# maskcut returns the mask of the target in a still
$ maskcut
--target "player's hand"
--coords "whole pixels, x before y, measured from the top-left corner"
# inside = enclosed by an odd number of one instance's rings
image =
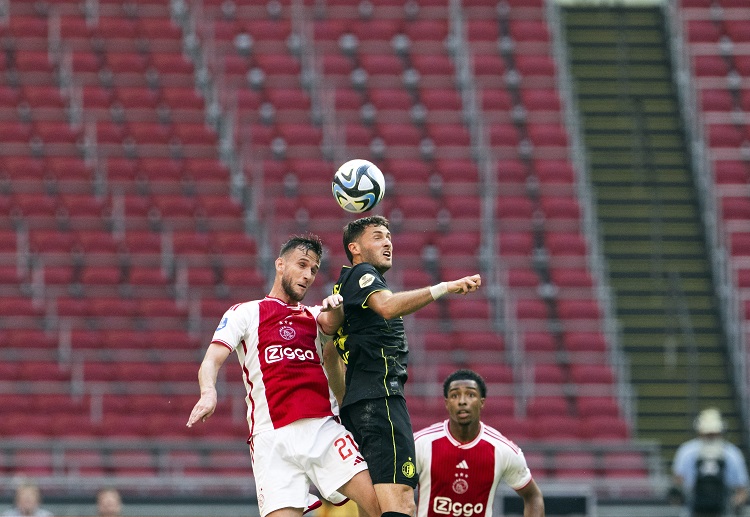
[[[331,311],[338,309],[343,306],[343,297],[339,294],[332,294],[325,298],[322,302],[322,312],[326,312]]]
[[[451,293],[464,295],[470,292],[476,291],[481,285],[481,276],[477,273],[476,275],[468,276],[454,281],[448,282],[448,292]]]
[[[205,422],[214,412],[217,404],[217,398],[216,391],[214,390],[202,394],[201,397],[194,407],[187,423],[187,427],[192,427],[192,425],[199,421]]]

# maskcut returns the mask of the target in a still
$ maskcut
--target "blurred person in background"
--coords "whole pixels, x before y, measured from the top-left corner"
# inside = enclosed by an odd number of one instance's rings
[[[40,507],[42,501],[40,489],[37,485],[29,481],[22,483],[17,487],[14,500],[15,506],[12,508],[2,513],[2,517],[51,517],[54,515],[49,511]]]
[[[454,372],[445,379],[443,388],[448,419],[434,424],[415,433],[416,463],[419,475],[417,517],[433,517],[437,515],[456,515],[455,508],[460,508],[462,515],[484,516],[489,517],[493,515],[493,504],[498,485],[502,482],[507,483],[524,500],[524,517],[544,517],[545,510],[542,492],[533,479],[521,449],[495,429],[481,422],[481,413],[486,397],[486,384],[482,377],[472,370],[462,369]]]
[[[677,449],[672,466],[673,486],[670,492],[670,499],[675,503],[682,503],[691,517],[722,517],[727,509],[739,515],[748,497],[748,475],[741,449],[723,439],[724,423],[718,408],[707,408],[700,412],[694,423],[695,430],[698,436],[684,443]]]
[[[119,492],[113,487],[101,488],[97,493],[96,497],[97,517],[120,517],[122,514],[122,501]]]

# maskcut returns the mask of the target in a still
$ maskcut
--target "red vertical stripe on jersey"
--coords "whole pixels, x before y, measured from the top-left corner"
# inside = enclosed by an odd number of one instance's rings
[[[428,517],[454,517],[456,508],[460,508],[460,517],[480,517],[485,515],[495,476],[495,450],[493,444],[483,441],[470,448],[465,449],[454,446],[447,437],[443,437],[432,442],[431,477],[431,491],[429,495]]]

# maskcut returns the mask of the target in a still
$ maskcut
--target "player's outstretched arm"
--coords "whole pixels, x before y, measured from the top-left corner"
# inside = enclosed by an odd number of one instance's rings
[[[545,513],[544,502],[542,493],[540,489],[533,479],[522,489],[516,491],[522,498],[524,502],[524,517],[544,517]]]
[[[217,403],[217,395],[215,386],[219,369],[223,364],[231,352],[227,347],[214,343],[210,344],[202,362],[199,372],[198,377],[201,395],[199,400],[194,407],[186,425],[190,427],[199,420],[205,422],[207,418],[211,416],[215,410]]]
[[[390,319],[411,314],[446,294],[466,294],[477,290],[481,284],[481,277],[477,274],[449,282],[443,282],[430,287],[395,293],[388,291],[377,291],[371,294],[367,301],[367,305],[384,318]]]
[[[322,309],[319,315],[317,321],[322,331],[329,336],[335,334],[344,322],[343,297],[339,294],[331,294],[322,301]]]

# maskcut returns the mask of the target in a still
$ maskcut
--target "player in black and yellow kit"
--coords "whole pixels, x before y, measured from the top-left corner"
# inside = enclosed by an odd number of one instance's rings
[[[333,292],[342,294],[344,302],[345,321],[334,340],[336,348],[346,365],[345,392],[341,406],[341,417],[344,424],[353,434],[368,465],[384,517],[406,517],[415,515],[414,491],[419,479],[414,464],[415,453],[413,433],[403,391],[407,376],[408,347],[402,317],[414,312],[448,293],[465,294],[477,290],[482,283],[479,274],[415,290],[395,293],[389,289],[383,275],[392,266],[393,250],[388,220],[381,216],[370,216],[352,221],[344,229],[343,241],[346,253],[352,265],[343,267]]]

